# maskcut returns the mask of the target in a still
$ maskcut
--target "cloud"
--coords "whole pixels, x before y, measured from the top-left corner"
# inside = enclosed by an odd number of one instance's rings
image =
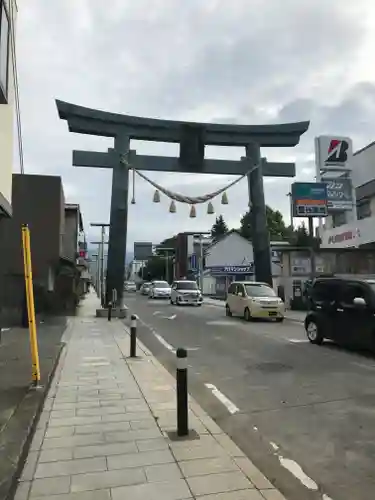
[[[375,21],[375,9],[372,0],[358,0],[353,4],[336,0],[316,0],[312,3],[293,0],[236,0],[229,8],[226,0],[111,0],[110,4],[97,0],[36,0],[20,4],[17,31],[17,45],[26,171],[62,175],[67,199],[81,204],[86,227],[93,238],[98,236],[89,227],[89,222],[109,220],[111,172],[71,167],[71,149],[105,150],[112,145],[112,140],[69,133],[65,122],[58,119],[55,103],[56,98],[91,107],[142,116],[225,123],[273,123],[311,119],[311,127],[297,148],[261,151],[272,161],[296,161],[298,178],[313,179],[313,139],[315,135],[330,133],[352,136],[356,150],[372,140],[375,90],[371,63],[375,47],[375,37],[372,26]],[[160,240],[181,230],[208,230],[215,218],[203,214],[204,208],[198,207],[198,217],[194,220],[188,217],[189,207],[177,206],[178,214],[169,214],[167,199],[158,206],[151,203],[153,189],[141,180],[136,182],[137,205],[129,205],[128,247],[136,240]],[[171,189],[185,194],[205,194],[228,182],[227,177],[160,174],[150,173],[150,177]],[[222,212],[230,226],[238,225],[240,217],[247,208],[247,183],[243,181],[229,192],[230,205],[221,207],[216,201],[216,209]],[[280,179],[276,181],[265,181],[266,202],[289,216],[287,195],[292,180]],[[178,145],[141,143],[132,144],[140,154],[178,155]],[[240,148],[206,148],[207,157],[239,159],[243,152]]]

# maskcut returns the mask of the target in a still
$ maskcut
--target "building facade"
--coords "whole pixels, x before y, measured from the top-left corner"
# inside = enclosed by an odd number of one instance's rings
[[[0,0],[0,166],[0,218],[12,216],[12,204],[11,200],[13,163],[14,141],[15,91],[15,84],[13,68],[15,60],[15,28],[17,13],[17,4],[15,0]]]
[[[329,249],[352,248],[375,248],[375,173],[374,169],[375,159],[375,141],[364,148],[354,153],[353,157],[350,163],[352,180],[355,191],[355,204],[352,210],[336,212],[327,217],[320,233],[321,243],[321,247]]]
[[[241,236],[237,230],[232,230],[217,241],[212,243],[205,251],[205,268],[203,284],[203,294],[213,296],[224,297],[229,286],[232,281],[249,281],[254,280],[254,262],[253,247],[252,242]],[[280,256],[278,248],[288,246],[288,243],[276,242],[278,243],[271,242],[271,252],[272,272],[275,289],[278,285],[278,278],[282,275]]]
[[[82,273],[77,264],[77,253],[69,254],[77,245],[77,231],[71,223],[71,214],[68,215],[69,225],[65,226],[65,201],[61,178],[56,176],[13,174],[12,189],[13,213],[11,218],[3,219],[0,229],[0,305],[2,320],[7,323],[19,324],[25,313],[25,288],[21,225],[27,224],[30,230],[32,267],[36,312],[64,313],[76,306],[80,293],[78,287]]]

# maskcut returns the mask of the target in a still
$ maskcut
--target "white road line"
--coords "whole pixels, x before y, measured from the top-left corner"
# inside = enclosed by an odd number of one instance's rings
[[[172,320],[176,318],[178,316],[175,314],[171,315],[173,316],[167,317],[167,316],[163,318],[170,320]]]
[[[318,486],[315,481],[308,476],[303,470],[299,464],[293,460],[284,458],[283,456],[279,455],[278,457],[281,465],[294,475],[305,487],[311,490],[318,490]]]
[[[215,385],[209,383],[205,383],[206,387],[211,390],[212,394],[226,407],[231,414],[233,414],[239,412],[239,408],[232,402],[220,391],[219,391]]]
[[[159,312],[161,311],[154,311],[153,314],[155,316],[161,313]]]
[[[309,343],[309,340],[307,339],[292,339],[288,338],[287,340],[291,343],[296,343],[294,344],[301,343]]]
[[[351,362],[350,364],[357,366],[361,368],[372,370],[374,370],[375,369],[375,365],[368,365],[364,363],[356,362]]]
[[[154,331],[152,331],[153,334],[163,346],[173,353],[177,352],[176,351],[173,346],[168,343],[162,336]]]

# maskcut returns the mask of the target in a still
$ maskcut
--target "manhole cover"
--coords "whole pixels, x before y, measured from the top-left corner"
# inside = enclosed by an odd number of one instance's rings
[[[276,362],[263,362],[265,363],[260,363],[252,365],[248,365],[247,369],[250,370],[255,370],[263,372],[272,373],[277,373],[291,371],[292,369],[291,365],[286,365],[282,363]]]

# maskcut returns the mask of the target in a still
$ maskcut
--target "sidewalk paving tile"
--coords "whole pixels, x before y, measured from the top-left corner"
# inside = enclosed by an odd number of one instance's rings
[[[52,477],[54,478],[39,479],[35,479],[32,484],[30,492],[30,496],[31,498],[40,496],[44,496],[48,498],[51,495],[55,495],[60,494],[69,493],[70,489],[70,477]]]
[[[71,492],[77,492],[118,487],[123,486],[144,483],[147,481],[144,470],[141,468],[130,468],[132,469],[112,470],[94,473],[80,474],[71,477]]]
[[[174,458],[169,450],[158,450],[160,451],[144,452],[139,452],[135,454],[131,454],[112,456],[107,458],[108,466],[108,470],[115,469],[123,469],[135,467],[140,467],[157,464],[163,464],[167,463],[174,462]]]
[[[175,380],[156,360],[150,352],[136,361],[129,360],[126,353],[119,350],[128,348],[128,343],[116,343],[116,338],[126,335],[121,322],[106,323],[78,316],[72,320],[73,326],[65,354],[50,390],[14,500],[141,500],[187,500],[197,498],[204,500],[286,500],[273,487],[268,480],[193,399],[189,397],[189,426],[200,435],[197,440],[171,441],[166,432],[176,428],[176,407]],[[82,315],[93,314],[85,308],[93,302],[89,295],[82,309]]]
[[[201,496],[200,495],[199,500],[264,500],[264,497],[257,491],[253,489],[247,489],[245,490],[239,490],[231,492],[220,493]]]
[[[217,457],[213,458],[183,461],[179,462],[179,465],[185,477],[191,477],[195,476],[212,474],[224,472],[236,471],[237,468],[233,461],[227,456]]]
[[[31,500],[91,500],[112,500],[111,498],[110,489],[102,490],[93,491],[78,493],[73,493],[58,495],[49,495],[48,497],[44,496],[35,497]]]
[[[240,472],[236,471],[216,474],[214,476],[210,475],[192,477],[187,479],[188,484],[195,496],[213,494],[244,489],[249,489],[253,487],[249,480]]]
[[[44,478],[62,476],[69,476],[73,474],[101,471],[107,470],[106,458],[101,457],[95,457],[97,458],[76,459],[65,461],[61,461],[39,464],[35,473],[35,478]]]
[[[118,488],[112,489],[112,500],[125,500],[123,499],[140,500],[188,500],[193,498],[184,480],[175,480],[166,482],[141,484],[141,485]]]

